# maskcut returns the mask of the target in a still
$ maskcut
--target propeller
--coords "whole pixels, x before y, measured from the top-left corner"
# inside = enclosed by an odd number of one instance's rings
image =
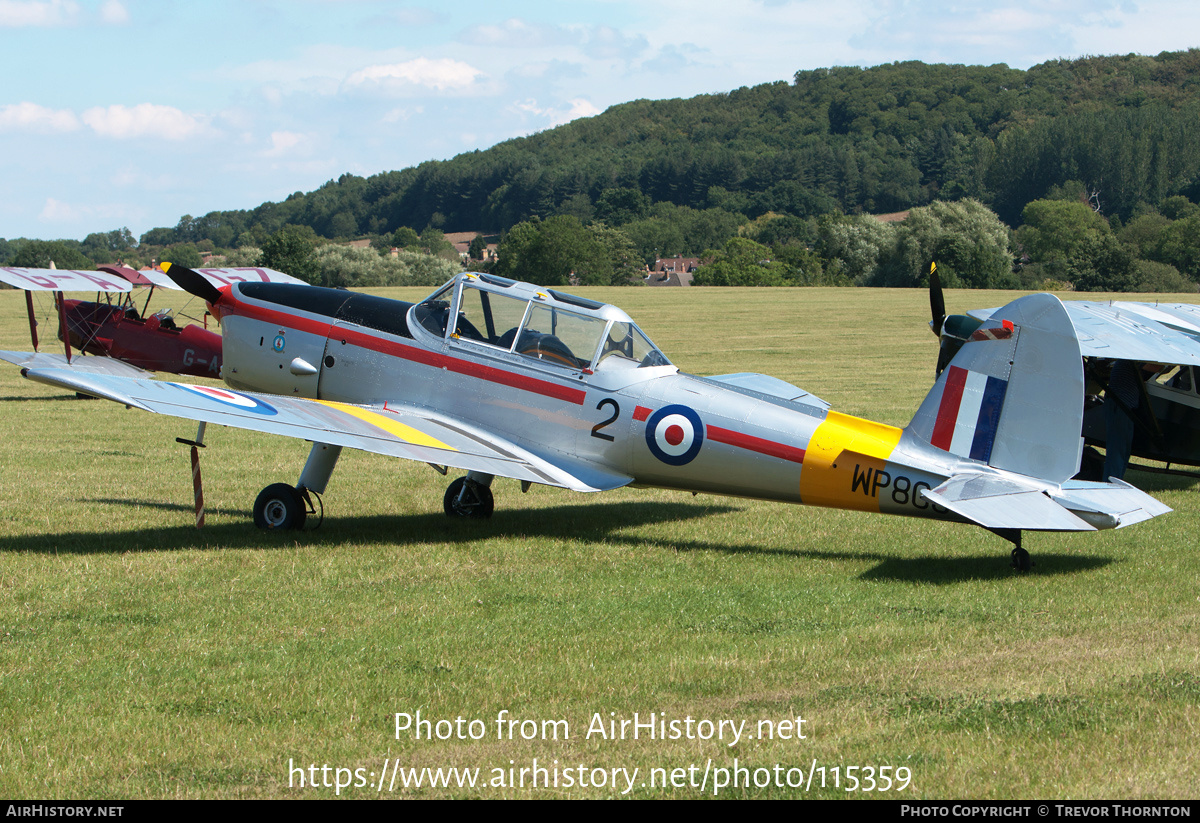
[[[940,376],[960,349],[982,322],[967,315],[957,315],[947,316],[940,278],[936,270],[936,263],[931,263],[929,278],[929,296],[932,319],[930,323],[930,328],[940,341],[936,370],[936,375]]]
[[[935,336],[941,337],[943,325],[946,318],[945,303],[939,276],[936,270],[936,263],[931,263],[929,278],[929,295],[932,318],[930,326]]]
[[[221,299],[222,292],[199,273],[182,265],[163,262],[161,268],[180,288],[210,304],[215,304]]]

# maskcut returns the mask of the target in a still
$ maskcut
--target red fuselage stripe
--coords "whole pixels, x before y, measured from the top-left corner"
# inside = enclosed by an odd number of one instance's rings
[[[414,345],[408,345],[375,337],[356,329],[339,328],[339,338],[360,347],[411,361],[564,401],[583,406],[586,395],[585,391],[492,367],[431,352]],[[225,313],[243,316],[325,337],[330,335],[332,322],[328,320],[317,320],[290,313],[238,301],[235,305],[226,307]]]
[[[727,429],[709,425],[707,429],[707,437],[711,440],[797,463],[803,463],[805,455],[805,450]]]

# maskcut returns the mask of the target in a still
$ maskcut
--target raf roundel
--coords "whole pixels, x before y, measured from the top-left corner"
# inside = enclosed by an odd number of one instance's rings
[[[172,383],[171,385],[197,394],[219,403],[262,415],[277,415],[277,410],[269,404],[248,395],[220,388],[178,383]]]
[[[698,414],[689,407],[681,405],[669,405],[653,413],[647,421],[646,439],[649,450],[659,460],[670,465],[681,466],[691,462],[698,454],[703,444],[704,436],[704,426]]]

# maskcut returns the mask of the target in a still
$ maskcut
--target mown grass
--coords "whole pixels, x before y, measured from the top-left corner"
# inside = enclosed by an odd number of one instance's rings
[[[1199,779],[1200,645],[1196,483],[1137,472],[1131,478],[1177,511],[1119,532],[1029,536],[1034,573],[1014,574],[1004,541],[972,527],[649,490],[591,496],[497,481],[497,513],[488,523],[450,522],[439,511],[446,480],[424,466],[356,453],[344,455],[326,496],[327,520],[317,532],[261,534],[249,522],[253,498],[266,483],[296,479],[308,450],[299,442],[212,427],[202,460],[209,513],[205,530],[193,529],[187,450],[173,439],[193,436],[195,426],[65,394],[24,380],[10,367],[0,377],[0,795],[12,797],[328,797],[333,789],[289,786],[289,761],[378,772],[388,756],[412,766],[502,768],[543,765],[640,768],[633,797],[695,797],[699,789],[641,786],[651,768],[758,766],[907,766],[914,776],[905,798],[1191,798]],[[580,290],[624,306],[681,368],[701,374],[754,370],[792,381],[852,413],[903,426],[930,385],[937,343],[927,330],[927,300],[919,290]],[[747,721],[805,717],[805,740],[602,740],[583,736],[593,715]],[[483,719],[489,735],[482,741],[395,739],[394,714],[420,710],[424,719]],[[586,797],[620,794],[608,788],[397,789],[385,796]],[[568,740],[496,740],[494,720],[502,709],[515,719],[568,720]],[[0,291],[0,347],[29,348],[21,294]],[[827,789],[729,788],[722,796],[865,796]],[[950,310],[1003,304],[1010,293],[950,292]],[[374,797],[372,788],[351,788],[342,796]]]

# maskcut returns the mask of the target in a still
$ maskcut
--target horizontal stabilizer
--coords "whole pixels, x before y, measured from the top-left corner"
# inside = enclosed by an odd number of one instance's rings
[[[928,499],[985,528],[1052,531],[1086,531],[1122,527],[1169,512],[1170,508],[1123,481],[1114,480],[1107,483],[1070,481],[1058,487],[1038,487],[1007,476],[971,473],[957,475],[924,494]]]
[[[1062,531],[1094,531],[1096,527],[1076,516],[1053,500],[1045,491],[1032,488],[997,476],[969,474],[953,477],[934,489],[925,493],[926,498],[985,528],[994,529],[1016,529]]]

